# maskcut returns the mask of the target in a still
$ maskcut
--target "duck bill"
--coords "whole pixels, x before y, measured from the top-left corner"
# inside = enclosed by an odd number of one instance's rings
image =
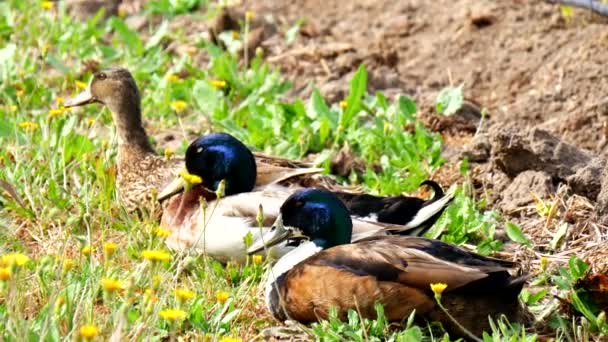
[[[271,229],[257,239],[252,244],[247,250],[247,254],[253,254],[276,245],[294,236],[294,230],[286,228],[283,223],[281,213],[279,215],[273,224]]]
[[[96,102],[98,102],[98,101],[93,95],[91,92],[90,86],[74,97],[69,99],[68,99],[63,103],[64,107],[73,107],[80,106]]]
[[[183,191],[185,187],[184,181],[183,181],[182,177],[178,176],[170,183],[162,189],[158,195],[157,199],[158,201],[162,201],[174,195]]]

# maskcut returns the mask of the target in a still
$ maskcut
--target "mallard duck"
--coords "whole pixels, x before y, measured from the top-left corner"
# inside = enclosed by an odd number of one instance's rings
[[[165,241],[172,249],[179,250],[189,249],[196,253],[209,255],[221,261],[234,260],[244,260],[246,253],[244,237],[249,234],[258,235],[268,228],[260,229],[256,219],[260,205],[263,209],[264,222],[263,226],[268,227],[278,217],[280,205],[298,188],[277,185],[255,187],[257,173],[253,153],[241,142],[227,133],[214,133],[197,138],[186,150],[186,167],[188,172],[201,178],[202,183],[185,193],[181,192],[168,199],[161,220],[161,227],[168,229],[173,233]],[[422,234],[432,225],[452,199],[452,193],[444,194],[439,185],[431,181],[422,183],[431,186],[435,193],[433,198],[427,201],[413,197],[402,196],[382,197],[359,193],[346,192],[337,185],[329,183],[317,183],[316,186],[326,186],[342,199],[353,216],[354,228],[354,239],[391,232],[399,234]],[[223,180],[225,197],[216,202],[216,192]],[[201,209],[199,197],[205,198],[207,209]],[[275,256],[281,256],[287,249],[281,248],[276,250]],[[176,193],[164,189],[162,193]]]
[[[517,299],[526,278],[513,276],[507,271],[514,266],[511,262],[480,256],[440,241],[418,237],[396,236],[375,236],[350,244],[353,225],[349,212],[344,203],[331,193],[321,189],[305,189],[292,194],[281,206],[279,215],[272,227],[263,238],[255,241],[247,251],[252,254],[290,238],[304,238],[308,240],[278,260],[270,272],[265,286],[266,306],[276,319],[283,321],[287,319],[308,323],[327,318],[330,307],[335,307],[342,319],[351,308],[367,318],[375,318],[375,303],[382,303],[387,320],[401,323],[414,310],[419,316],[432,321],[440,321],[448,331],[463,334],[437,305],[430,284],[441,283],[447,285],[441,299],[442,304],[455,319],[472,333],[476,335],[489,328],[488,315],[494,319],[503,314],[513,322],[524,317]]]
[[[105,105],[110,109],[118,134],[117,187],[120,200],[128,211],[134,211],[149,206],[151,199],[158,196],[160,191],[168,186],[184,166],[184,160],[179,158],[170,159],[157,155],[150,143],[142,122],[140,93],[134,79],[129,71],[123,68],[112,68],[95,73],[87,88],[75,97],[65,101],[64,106],[69,107],[80,106],[92,103],[100,103]],[[319,173],[322,169],[310,167],[306,164],[260,154],[256,158],[258,176],[256,185],[262,185],[277,182],[295,175],[301,175]]]

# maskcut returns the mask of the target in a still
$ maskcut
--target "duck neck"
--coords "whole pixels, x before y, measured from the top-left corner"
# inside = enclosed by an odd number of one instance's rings
[[[139,96],[124,96],[117,97],[106,103],[112,113],[114,121],[116,125],[119,137],[119,145],[126,145],[130,148],[134,148],[141,151],[153,153],[154,151],[150,143],[142,122],[141,113],[141,106]]]

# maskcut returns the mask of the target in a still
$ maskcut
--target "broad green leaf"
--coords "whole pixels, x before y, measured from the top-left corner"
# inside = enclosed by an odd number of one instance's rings
[[[346,109],[343,114],[342,119],[340,123],[343,128],[350,124],[351,121],[360,109],[360,104],[361,100],[365,94],[367,86],[367,72],[365,67],[366,66],[362,64],[358,69],[350,83],[350,91],[346,101],[347,101],[347,105]]]
[[[449,116],[457,112],[461,107],[463,103],[464,99],[463,94],[463,83],[459,87],[447,87],[442,90],[438,95],[436,101],[436,112]]]
[[[507,235],[511,240],[525,245],[529,247],[532,246],[532,241],[524,235],[524,234],[519,226],[511,222],[507,222],[505,226],[505,228]]]

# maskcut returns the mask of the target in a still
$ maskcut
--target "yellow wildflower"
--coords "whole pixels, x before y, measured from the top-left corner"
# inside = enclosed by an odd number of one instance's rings
[[[144,298],[152,303],[156,303],[158,301],[158,297],[156,297],[153,289],[146,289],[144,292]]]
[[[255,12],[251,11],[246,11],[245,13],[245,17],[246,21],[250,21],[249,22],[255,18]]]
[[[179,300],[184,301],[189,300],[194,298],[196,294],[192,291],[187,289],[181,288],[179,288],[174,291],[176,296]]]
[[[173,150],[169,148],[165,148],[164,152],[164,156],[168,159],[169,159],[174,155],[174,151]]]
[[[94,119],[96,118],[88,118],[87,120],[87,124],[89,127],[93,126],[96,120]],[[103,146],[103,140],[102,142],[102,148]]]
[[[123,290],[125,285],[121,282],[117,280],[109,278],[102,278],[101,283],[103,288],[105,292],[111,293]]]
[[[68,271],[74,266],[74,261],[71,259],[65,259],[63,262],[63,270],[67,272]]]
[[[194,46],[187,46],[186,48],[186,52],[191,56],[195,54],[197,52],[197,48]]]
[[[12,276],[12,272],[9,268],[1,267],[0,268],[0,281],[6,281],[10,280],[11,276]]]
[[[79,331],[82,338],[88,340],[95,338],[99,333],[99,329],[94,325],[85,325],[81,327]]]
[[[242,342],[242,340],[243,339],[230,337],[226,336],[228,337],[223,337],[218,341],[221,342]]]
[[[141,257],[147,260],[155,262],[158,261],[170,261],[172,256],[168,253],[164,251],[158,250],[145,250],[141,253]]]
[[[86,89],[88,85],[84,82],[76,80],[75,82],[77,87],[77,88],[82,89]]]
[[[183,179],[186,182],[191,185],[194,185],[202,183],[202,179],[199,176],[188,173],[188,171],[184,169],[182,170],[181,170],[179,174]]]
[[[253,255],[252,258],[253,263],[257,265],[261,264],[263,260],[263,257],[260,255]]]
[[[59,116],[67,110],[68,109],[62,108],[58,108],[60,109],[53,109],[49,110],[48,119],[50,120],[54,118]]]
[[[211,79],[210,84],[217,89],[222,89],[226,88],[227,84],[226,81],[222,80],[212,80]]]
[[[53,9],[54,5],[55,4],[51,1],[42,1],[41,3],[41,7],[47,10]]]
[[[117,13],[118,17],[123,18],[127,16],[127,13],[124,7],[120,6],[122,7],[119,7]]]
[[[117,249],[117,245],[115,243],[111,242],[107,242],[103,244],[104,252],[109,256],[113,254],[116,250]]]
[[[63,97],[59,96],[57,96],[56,99],[56,104],[61,107],[63,107],[64,99]]]
[[[25,265],[30,259],[26,255],[19,253],[8,253],[10,254],[3,255],[1,259],[1,264],[4,266],[9,267],[14,265],[19,267]]]
[[[182,320],[186,318],[186,312],[180,309],[165,309],[158,312],[162,319],[174,321],[177,320]]]
[[[55,307],[57,308],[63,306],[63,305],[65,302],[65,298],[62,296],[58,296],[55,302]]]
[[[170,74],[166,77],[169,81],[174,82],[178,81],[180,80],[179,76],[178,76],[174,74]]]
[[[230,295],[228,292],[224,291],[220,291],[216,293],[216,297],[217,301],[221,303],[221,304],[225,303],[230,296]]]
[[[339,102],[339,104],[340,108],[344,109],[348,106],[348,102],[345,100],[343,100]]]
[[[22,97],[23,96],[25,91],[22,89],[18,89],[17,91],[16,89],[16,94],[18,97]]]
[[[9,108],[9,110],[12,112],[14,112],[19,108],[15,105],[11,105]]]
[[[173,110],[179,113],[180,113],[187,107],[187,103],[186,102],[181,100],[179,100],[172,102],[170,105]]]
[[[26,121],[19,123],[19,125],[22,129],[26,130],[33,131],[37,130],[39,126],[38,124],[30,121]]]
[[[239,31],[233,30],[231,32],[232,39],[236,40],[239,39],[240,35]]]
[[[547,257],[545,256],[541,256],[540,261],[540,267],[542,271],[545,271],[547,269],[548,261]]]
[[[81,249],[81,253],[84,255],[89,255],[94,251],[94,247],[91,246],[91,245],[87,245]]]
[[[444,283],[432,283],[434,284],[430,284],[431,289],[434,293],[436,298],[441,298],[441,295],[448,285]]]
[[[155,229],[155,235],[162,238],[167,237],[171,234],[171,232],[170,230],[158,227],[158,228]]]
[[[159,275],[157,275],[153,277],[152,282],[152,287],[154,288],[158,287],[163,280],[161,276]]]

